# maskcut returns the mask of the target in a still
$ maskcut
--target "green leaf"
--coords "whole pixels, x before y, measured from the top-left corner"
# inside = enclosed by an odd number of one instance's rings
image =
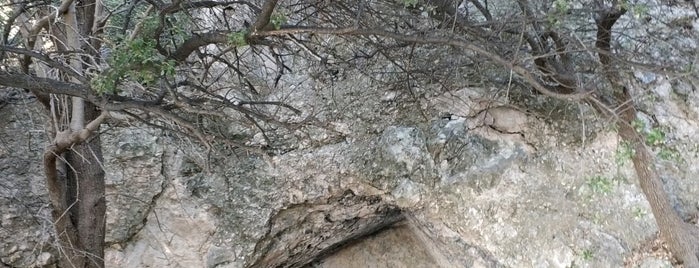
[[[591,189],[592,191],[596,193],[600,193],[605,195],[611,193],[614,186],[613,181],[606,177],[600,176],[594,176],[588,181],[588,185]]]
[[[633,120],[631,124],[634,129],[639,133],[643,133],[643,132],[645,128],[645,123],[640,119],[637,118]]]
[[[626,142],[621,142],[618,146],[615,153],[615,161],[618,166],[623,166],[626,162],[626,161],[631,159],[635,153],[634,149],[630,144]]]
[[[658,157],[663,160],[670,161],[675,161],[677,162],[681,160],[680,157],[680,153],[676,150],[671,148],[667,148],[663,146],[658,153]]]
[[[659,128],[652,128],[648,133],[646,137],[646,144],[651,145],[655,146],[663,144],[665,141],[665,133]]]
[[[554,8],[556,9],[556,13],[561,14],[565,14],[567,13],[569,9],[569,5],[567,1],[568,0],[555,0],[553,4],[554,4]]]
[[[419,0],[402,0],[402,4],[407,8],[413,8],[417,7],[418,3]]]
[[[280,29],[282,25],[287,23],[287,17],[283,14],[279,13],[275,13],[271,16],[270,21],[276,30],[278,30]]]
[[[649,11],[649,7],[647,5],[643,4],[635,4],[631,10],[634,17],[634,18],[638,19],[647,15],[648,15]]]
[[[586,249],[582,251],[581,256],[584,261],[591,261],[594,257],[594,252],[590,249]]]
[[[237,31],[232,33],[228,35],[228,43],[234,46],[243,46],[247,45],[247,42],[246,37],[249,31],[245,30],[240,30],[242,31]]]

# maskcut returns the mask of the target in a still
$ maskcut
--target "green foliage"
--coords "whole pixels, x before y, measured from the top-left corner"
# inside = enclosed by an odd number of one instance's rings
[[[114,75],[108,74],[102,74],[97,76],[91,80],[91,86],[97,93],[102,94],[112,94],[116,93],[117,80]]]
[[[186,22],[191,19],[184,14],[176,14],[165,19],[165,29],[161,29],[161,20],[156,14],[144,16],[140,21],[130,21],[129,26],[141,25],[133,40],[123,40],[126,38],[115,32],[107,32],[106,37],[112,43],[120,43],[113,50],[109,58],[105,59],[109,64],[110,68],[93,78],[91,82],[92,86],[98,93],[103,94],[107,93],[112,94],[118,93],[117,87],[123,80],[131,80],[149,87],[163,77],[171,77],[175,75],[176,67],[176,62],[168,59],[156,50],[156,38],[161,39],[161,44],[166,48],[182,42],[188,37],[188,28],[190,24]],[[110,25],[116,26],[108,28],[121,28],[127,20],[119,14],[110,20]],[[111,5],[117,5],[112,0]],[[145,14],[145,9],[140,12]]]
[[[247,36],[249,31],[245,30],[240,30],[242,31],[237,31],[232,33],[228,35],[228,43],[234,46],[243,46],[247,45],[246,35]]]
[[[622,0],[620,3],[620,7],[629,11],[634,17],[634,18],[638,19],[647,15],[649,11],[649,7],[645,4],[639,3],[631,3],[630,1],[626,0]]]
[[[568,12],[569,8],[569,3],[566,1],[568,0],[555,0],[553,3],[555,10],[556,13],[560,14],[564,14]]]
[[[155,16],[148,16],[143,19],[141,26],[142,28],[141,32],[141,36],[152,36],[152,35],[156,30],[159,26],[159,18]]]
[[[619,166],[623,166],[626,162],[626,161],[631,159],[635,153],[635,149],[627,142],[623,142],[618,145],[618,146],[615,153],[615,163]]]
[[[634,18],[638,19],[647,16],[649,13],[649,8],[647,5],[643,4],[636,4],[634,5],[633,5],[631,9],[630,8],[632,15],[633,13]]]
[[[645,135],[645,144],[652,146],[660,146],[665,144],[666,139],[666,135],[664,130],[660,127],[655,127],[648,129],[643,121],[639,119],[635,119],[631,124],[634,129],[639,133]]]
[[[547,20],[549,24],[553,26],[558,25],[559,25],[562,17],[566,14],[567,14],[570,8],[569,4],[567,0],[554,0],[553,4],[553,8],[552,12],[548,13],[547,16]]]
[[[275,13],[271,15],[270,21],[276,31],[280,29],[282,25],[287,23],[287,17],[283,14],[279,13]]]
[[[590,249],[586,249],[581,252],[581,258],[585,261],[591,261],[594,257],[594,252]]]
[[[643,121],[637,119],[632,122],[632,126],[639,134],[644,135],[644,141],[646,145],[659,149],[657,152],[657,156],[664,160],[680,162],[681,161],[681,157],[678,151],[672,148],[667,145],[667,137],[666,132],[663,127],[655,127],[648,129]],[[622,144],[617,149],[615,162],[619,165],[623,165],[625,161],[633,156],[634,152],[629,144]]]
[[[180,44],[187,39],[191,37],[192,27],[194,24],[190,16],[183,13],[177,13],[170,17],[166,23],[168,27],[166,31],[164,31],[165,35],[160,38],[167,38],[172,40],[172,42],[163,42],[164,45],[169,45]]]
[[[409,8],[414,8],[418,6],[419,0],[401,0],[402,3],[404,7]]]
[[[612,180],[606,177],[602,176],[594,176],[588,181],[588,185],[593,192],[596,193],[600,193],[605,195],[611,193],[614,187],[614,184]]]
[[[641,120],[637,118],[631,122],[631,126],[639,133],[643,133],[645,128],[645,123]]]
[[[656,146],[664,144],[665,140],[665,134],[663,130],[659,128],[652,128],[646,135],[646,143],[649,145]]]
[[[140,38],[134,40],[128,41],[116,48],[108,60],[110,64],[111,68],[96,77],[92,81],[92,87],[100,94],[108,93],[112,94],[117,93],[117,87],[120,81],[124,79],[130,79],[147,86],[153,84],[159,77],[170,77],[174,75],[176,63],[172,60],[166,60],[164,56],[160,55],[155,48],[155,41],[150,39]]]
[[[632,211],[633,214],[635,219],[640,219],[647,215],[647,212],[642,208],[638,207],[634,207]]]
[[[663,160],[670,161],[679,162],[682,160],[680,154],[676,149],[670,148],[663,146],[665,147],[661,147],[657,155]]]

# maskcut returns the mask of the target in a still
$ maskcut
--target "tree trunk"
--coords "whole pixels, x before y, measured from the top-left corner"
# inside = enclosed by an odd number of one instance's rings
[[[661,235],[668,244],[670,250],[676,259],[684,264],[684,267],[692,268],[699,267],[699,261],[697,257],[699,253],[699,246],[697,246],[699,239],[699,228],[684,222],[674,210],[671,205],[669,199],[657,172],[654,167],[654,159],[646,146],[642,137],[634,128],[632,123],[636,118],[636,109],[628,90],[624,90],[624,96],[621,102],[623,105],[619,108],[621,121],[617,124],[619,129],[618,133],[624,143],[629,144],[634,150],[632,161],[639,180],[640,186],[647,199],[650,204]]]
[[[92,138],[75,147],[71,153],[68,160],[75,168],[74,179],[78,184],[76,199],[80,201],[78,206],[77,227],[79,240],[86,252],[88,261],[84,267],[104,267],[104,246],[106,215],[105,184],[105,175],[103,167],[103,157],[101,147],[101,141],[98,128]],[[80,48],[85,54],[92,55],[98,63],[101,43],[97,35],[102,32],[102,25],[98,20],[102,17],[102,1],[94,0],[82,0],[80,7],[75,11],[81,35],[89,38],[80,44]],[[86,122],[90,122],[97,119],[100,113],[93,104],[84,101],[84,118],[83,127]]]
[[[68,187],[66,181],[66,176],[60,172],[58,166],[66,163],[56,163],[59,161],[57,156],[60,152],[57,145],[52,145],[44,152],[44,169],[49,196],[52,206],[52,217],[54,221],[54,228],[57,238],[57,249],[59,252],[59,267],[80,267],[78,264],[84,263],[84,256],[78,252],[81,247],[78,241],[78,233],[75,225],[67,210],[71,204],[67,200]]]
[[[611,88],[615,100],[620,106],[615,109],[605,109],[608,107],[594,106],[605,115],[609,111],[619,111],[609,115],[619,117],[617,121],[618,133],[622,141],[631,146],[634,150],[632,161],[642,190],[650,205],[661,235],[668,244],[669,249],[677,260],[683,263],[685,267],[699,268],[699,260],[696,256],[699,252],[699,229],[683,221],[672,207],[654,165],[654,159],[647,147],[643,135],[633,127],[637,111],[628,86],[619,70],[615,69],[612,56],[611,43],[612,28],[618,20],[627,11],[622,7],[613,6],[609,8],[600,10],[596,19],[597,35],[595,46],[599,51],[598,55],[605,74],[612,87]]]
[[[47,149],[44,154],[44,168],[49,196],[53,209],[52,213],[58,242],[59,262],[59,267],[103,267],[105,222],[104,173],[102,167],[102,155],[99,136],[99,126],[105,119],[107,114],[103,112],[98,117],[94,106],[86,105],[84,114],[86,119],[90,119],[89,123],[78,129],[71,129],[58,132],[54,141]]]
[[[60,255],[59,266],[64,267],[104,267],[105,211],[106,213],[103,161],[99,133],[99,125],[104,119],[94,105],[78,97],[55,97],[64,100],[52,103],[49,110],[56,113],[52,116],[57,133],[53,144],[47,150],[44,161],[50,197],[54,208],[53,214],[59,246]],[[63,14],[62,34],[56,34],[52,37],[61,41],[56,43],[60,49],[82,52],[71,54],[68,62],[72,70],[82,74],[85,68],[84,62],[90,62],[86,57],[97,57],[97,49],[99,49],[99,39],[92,38],[94,30],[100,28],[95,25],[95,13],[100,11],[95,0],[85,0],[71,3]],[[64,157],[58,158],[58,153]],[[75,83],[81,82],[73,79]]]
[[[76,202],[70,210],[71,218],[77,228],[77,236],[81,251],[85,254],[86,261],[83,267],[103,267],[105,226],[105,214],[106,210],[105,199],[105,174],[102,166],[103,160],[99,134],[95,134],[84,142],[77,144],[68,152],[66,157],[69,167],[66,180],[69,194],[68,199],[69,203]],[[86,122],[96,119],[99,114],[93,105],[85,105],[84,111]]]

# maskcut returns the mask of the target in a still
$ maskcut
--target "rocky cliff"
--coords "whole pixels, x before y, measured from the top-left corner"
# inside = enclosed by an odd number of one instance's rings
[[[648,204],[640,191],[625,146],[619,143],[614,129],[585,106],[538,99],[540,110],[527,110],[508,104],[497,89],[467,87],[446,93],[428,94],[417,100],[403,90],[389,91],[374,87],[359,73],[346,73],[352,80],[307,82],[286,97],[296,106],[321,106],[326,100],[344,111],[323,110],[339,137],[320,130],[310,134],[312,142],[298,144],[294,149],[266,157],[239,150],[207,152],[197,145],[146,126],[114,120],[102,129],[107,185],[107,266],[114,267],[264,267],[312,264],[321,267],[436,267],[663,267],[672,263],[657,238],[657,230]],[[5,91],[0,112],[0,208],[0,261],[10,267],[52,266],[58,253],[52,246],[52,231],[39,157],[47,143],[45,112],[32,98],[18,91]],[[694,179],[699,172],[699,93],[691,86],[639,73],[638,78],[650,91],[637,93],[644,106],[647,131],[663,131],[662,139],[651,148],[657,155],[657,164],[676,210],[691,221],[698,213],[699,189]]]

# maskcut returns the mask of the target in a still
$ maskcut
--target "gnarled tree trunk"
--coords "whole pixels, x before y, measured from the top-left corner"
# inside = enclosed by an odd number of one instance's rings
[[[73,167],[67,170],[67,182],[69,191],[68,202],[75,203],[70,210],[70,214],[77,228],[77,235],[79,244],[86,258],[86,263],[83,267],[102,267],[104,254],[105,218],[106,209],[105,198],[105,174],[102,167],[103,159],[99,135],[93,135],[85,141],[75,145],[72,150],[66,153],[66,158],[68,165]],[[83,110],[87,122],[97,118],[98,112],[93,105],[86,105]]]
[[[104,267],[105,205],[105,187],[102,154],[99,133],[99,126],[106,117],[106,113],[101,114],[94,105],[78,97],[50,96],[35,93],[47,107],[51,114],[55,133],[54,142],[46,150],[44,156],[44,166],[49,194],[54,211],[53,215],[60,253],[59,266],[64,267]],[[67,63],[75,73],[84,76],[85,62],[95,62],[100,43],[93,35],[96,30],[95,17],[99,11],[100,2],[93,0],[76,1],[64,0],[56,13],[55,18],[61,17],[63,21],[45,29],[54,35],[48,38],[37,35],[45,27],[38,23],[31,30],[23,32],[30,34],[27,46],[42,49],[39,45],[53,45],[57,50],[70,51]],[[81,83],[77,78],[73,77],[70,82]],[[39,64],[35,64],[34,69],[43,67]],[[45,76],[47,72],[36,72]]]
[[[103,259],[105,223],[104,174],[102,167],[102,155],[99,142],[99,135],[95,135],[99,129],[99,125],[105,120],[107,114],[103,112],[97,116],[93,107],[89,105],[84,111],[85,117],[92,120],[82,128],[75,130],[66,130],[57,133],[53,143],[46,150],[44,154],[44,169],[50,200],[52,204],[55,229],[58,237],[60,257],[59,263],[60,267],[104,267]],[[60,166],[65,164],[67,172]]]

